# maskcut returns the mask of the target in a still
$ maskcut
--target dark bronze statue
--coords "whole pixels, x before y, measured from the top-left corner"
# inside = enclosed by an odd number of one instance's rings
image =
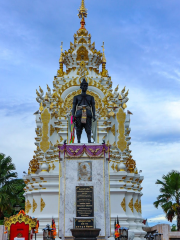
[[[92,118],[95,122],[95,101],[93,96],[86,94],[86,92],[88,88],[88,84],[85,79],[83,79],[80,85],[81,90],[82,88],[82,92],[80,95],[74,96],[73,101],[73,107],[72,112],[73,120],[75,124],[78,143],[80,143],[81,136],[83,128],[85,128],[88,140],[88,143],[91,143],[91,134],[92,122]]]

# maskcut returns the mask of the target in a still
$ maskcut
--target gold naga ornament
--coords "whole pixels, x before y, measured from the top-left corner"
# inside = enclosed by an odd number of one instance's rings
[[[132,159],[132,156],[129,156],[125,164],[127,169],[130,173],[134,173],[135,167],[136,169],[136,164],[135,160]]]
[[[29,171],[34,174],[35,174],[38,169],[39,169],[39,165],[38,160],[37,160],[35,155],[34,155],[32,160],[30,161],[29,166]]]

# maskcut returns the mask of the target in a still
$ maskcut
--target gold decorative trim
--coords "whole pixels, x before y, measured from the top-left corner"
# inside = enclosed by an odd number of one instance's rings
[[[133,198],[132,198],[129,203],[128,205],[132,212],[133,212]]]
[[[121,206],[126,213],[126,208],[125,197],[124,197],[121,203]]]
[[[134,207],[138,213],[139,211],[139,207],[138,198],[134,204]]]
[[[51,123],[50,128],[50,136],[52,136],[55,130],[55,129],[52,125]]]
[[[60,136],[60,142],[62,142],[64,140],[62,136]]]
[[[118,163],[115,167],[115,169],[118,173]]]
[[[30,210],[32,206],[31,205],[30,201],[28,199],[25,203],[25,213],[29,213]]]
[[[9,218],[6,218],[5,216],[4,220],[4,224],[7,228],[8,226],[8,230],[10,233],[10,228],[12,224],[16,224],[17,222],[21,223],[24,222],[24,223],[29,225],[29,231],[36,226],[37,222],[37,218],[33,218],[33,219],[27,215],[26,215],[22,213],[16,215],[14,215]]]
[[[50,120],[51,116],[47,108],[46,108],[41,115],[42,123],[43,123],[42,132],[43,133],[42,140],[40,143],[40,147],[43,152],[45,152],[49,149],[50,143],[48,140],[49,139],[48,134],[48,124]]]
[[[114,164],[114,162],[111,166],[112,169],[114,170],[115,169]]]
[[[139,213],[142,213],[141,208],[141,201],[140,199],[138,206]]]
[[[40,211],[42,212],[45,206],[45,203],[43,199],[41,197],[41,202],[40,206],[41,210]]]
[[[50,164],[49,165],[49,171],[51,171],[51,167],[52,168]]]
[[[86,47],[82,46],[78,48],[80,49],[77,50],[77,56],[76,61],[83,61],[81,60],[85,61],[89,61],[88,54],[88,49],[87,51]]]
[[[115,137],[115,124],[114,124],[111,129],[111,131]]]
[[[37,204],[35,200],[33,198],[33,213],[34,213],[37,207]]]
[[[122,108],[120,108],[117,114],[117,120],[119,125],[118,127],[118,131],[119,133],[117,145],[118,147],[121,151],[122,153],[127,147],[127,143],[125,139],[125,128],[124,124],[125,124],[126,115]]]
[[[78,44],[81,44],[79,43],[84,44],[82,43],[87,44],[87,41],[83,38],[81,38],[78,42]]]
[[[52,166],[52,170],[54,170],[56,167],[53,162]]]

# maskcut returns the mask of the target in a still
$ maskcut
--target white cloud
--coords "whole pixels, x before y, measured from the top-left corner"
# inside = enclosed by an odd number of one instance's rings
[[[32,158],[35,148],[34,144],[35,140],[34,141],[35,133],[35,123],[34,116],[29,112],[4,117],[6,113],[6,111],[1,109],[0,114],[1,116],[0,121],[1,129],[0,148],[0,152],[4,153],[7,156],[11,156],[13,162],[16,166],[16,170],[18,173],[18,177],[22,178],[22,175],[23,171],[27,171],[29,162]]]

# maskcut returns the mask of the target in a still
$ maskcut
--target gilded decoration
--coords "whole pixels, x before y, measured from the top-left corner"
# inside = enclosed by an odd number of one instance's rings
[[[111,131],[115,137],[115,124],[114,124],[111,129]]]
[[[138,207],[139,213],[141,213],[141,199],[139,202],[139,206]]]
[[[60,142],[62,142],[64,140],[62,136],[60,136]]]
[[[50,128],[50,136],[52,136],[53,132],[54,134],[55,129],[51,123]]]
[[[118,147],[121,151],[122,152],[127,148],[127,144],[125,136],[125,123],[126,115],[122,108],[119,108],[119,110],[117,114],[118,128],[119,135],[118,138],[117,145]]]
[[[139,207],[138,198],[134,204],[134,207],[138,213],[139,211]]]
[[[114,162],[111,166],[112,169],[114,170],[115,169],[114,164]]]
[[[126,164],[126,166],[127,170],[131,173],[134,173],[135,167],[136,169],[136,164],[135,160],[132,159],[132,156],[129,156],[125,164]]]
[[[87,44],[87,41],[83,38],[81,38],[78,42],[78,44]]]
[[[82,46],[78,48],[80,49],[77,50],[77,56],[76,61],[80,61],[84,60],[85,61],[89,61],[88,54],[88,49],[87,51],[86,47]]]
[[[30,210],[32,206],[31,205],[30,201],[28,199],[25,203],[25,212],[28,213],[29,213]]]
[[[80,64],[80,67],[77,72],[77,75],[80,75],[82,77],[79,79],[79,83],[81,83],[81,78],[84,77],[85,77],[86,81],[87,80],[85,76],[89,74],[87,68],[86,67],[86,63],[82,60]]]
[[[125,197],[124,197],[121,203],[121,206],[126,213],[126,208]]]
[[[37,207],[37,204],[35,200],[33,198],[33,213],[34,213]]]
[[[79,37],[82,36],[87,36],[88,35],[88,31],[85,29],[81,29],[79,30],[78,30],[77,34]]]
[[[32,160],[30,161],[29,166],[30,173],[35,174],[38,169],[39,169],[39,165],[38,160],[37,160],[35,155],[34,155]]]
[[[41,197],[40,210],[42,212],[45,206],[45,203],[43,199]]]
[[[35,218],[32,219],[31,217],[25,214],[21,213],[19,213],[19,214],[11,216],[10,218],[6,218],[5,216],[4,220],[4,224],[8,229],[9,233],[10,232],[10,228],[12,224],[16,224],[17,222],[21,223],[24,222],[24,223],[29,225],[29,231],[36,226],[37,222],[37,219]]]
[[[41,115],[42,122],[43,124],[42,131],[43,135],[42,136],[42,141],[40,143],[40,147],[43,152],[45,152],[49,149],[50,143],[48,140],[49,139],[48,134],[48,126],[51,116],[47,108],[46,108]]]
[[[52,166],[52,170],[54,170],[56,167],[53,162]]]
[[[78,14],[79,18],[86,18],[87,16],[87,10],[85,6],[84,0],[82,0],[81,3],[81,5],[79,9],[78,8],[79,13]]]
[[[133,198],[132,198],[129,203],[128,205],[132,212],[133,212]]]

